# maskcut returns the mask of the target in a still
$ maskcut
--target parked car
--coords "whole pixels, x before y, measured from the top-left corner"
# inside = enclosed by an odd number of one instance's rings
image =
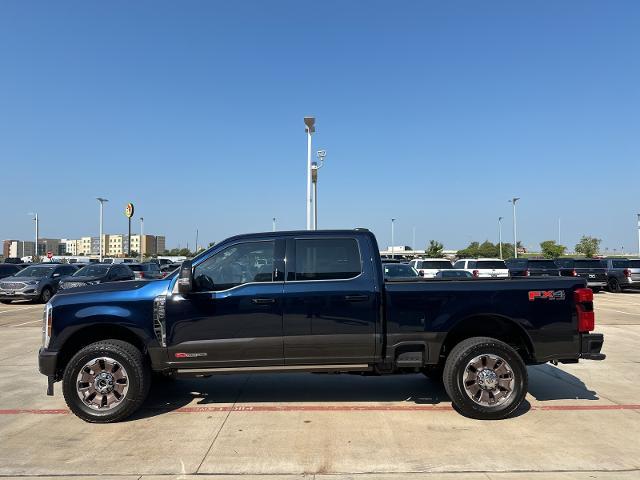
[[[500,259],[488,258],[480,258],[476,259],[461,259],[455,262],[453,268],[458,269],[463,269],[469,271],[475,278],[492,278],[509,277],[509,271],[504,261]]]
[[[445,269],[449,269],[454,268],[452,264],[449,260],[441,258],[429,258],[427,259],[416,259],[411,261],[410,265],[418,271],[419,275],[428,278],[434,278],[437,272]]]
[[[10,263],[2,263],[4,264],[0,264],[0,279],[3,278],[8,277],[17,273],[21,270],[23,269],[18,266],[18,265]]]
[[[64,290],[103,283],[118,281],[131,280],[135,278],[133,271],[127,265],[121,264],[92,264],[84,267],[78,270],[71,276],[66,278],[60,282],[59,289]]]
[[[416,280],[420,277],[417,271],[412,266],[407,264],[389,263],[383,263],[383,274],[385,280]]]
[[[580,258],[576,259],[570,258],[560,258],[555,261],[559,268],[561,276],[580,277],[587,280],[587,284],[594,292],[598,292],[603,288],[607,286],[607,274],[605,265],[600,259],[586,258]]]
[[[156,262],[149,262],[147,263],[128,263],[127,266],[132,270],[134,274],[136,279],[159,279],[163,278],[163,276],[159,266]]]
[[[606,268],[608,290],[615,293],[619,293],[628,288],[640,288],[640,259],[605,258],[603,262]]]
[[[505,261],[505,265],[506,263],[510,276],[515,277],[542,276],[560,276],[560,271],[555,262],[551,259],[543,259],[513,258]]]
[[[12,276],[4,278],[0,282],[0,302],[5,303],[10,303],[14,300],[26,300],[39,301],[43,303],[47,303],[58,290],[59,282],[64,278],[71,275],[77,271],[74,266],[66,264],[55,264],[43,263],[29,266],[21,270]]]
[[[181,263],[171,263],[169,264],[161,265],[160,268],[163,278],[175,270],[179,269],[181,265]]]
[[[19,257],[7,257],[4,259],[4,263],[13,264],[19,264],[23,263],[21,258]]]
[[[235,236],[213,246],[164,279],[151,282],[134,281],[91,286],[59,293],[47,304],[43,317],[43,343],[39,353],[39,371],[48,377],[48,394],[52,395],[54,383],[61,380],[64,397],[72,412],[88,422],[105,423],[122,420],[138,409],[149,392],[151,373],[184,376],[276,371],[353,372],[375,375],[415,372],[440,372],[446,391],[458,411],[473,418],[498,419],[511,415],[521,405],[527,392],[527,366],[552,361],[575,363],[580,359],[602,360],[603,335],[594,333],[593,293],[582,278],[479,279],[472,281],[446,281],[384,282],[376,238],[366,229],[351,230],[276,232]]]
[[[455,279],[474,278],[471,272],[465,270],[449,269],[447,270],[442,270],[436,273],[435,278],[440,279]]]

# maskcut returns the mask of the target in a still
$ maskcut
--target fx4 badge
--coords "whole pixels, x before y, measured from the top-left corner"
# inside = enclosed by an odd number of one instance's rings
[[[538,299],[545,300],[565,300],[565,292],[562,290],[555,291],[549,290],[547,291],[529,291],[528,294],[529,301],[534,301]]]
[[[190,358],[203,357],[207,356],[207,353],[202,353],[196,352],[198,353],[186,353],[180,352],[174,354],[175,358]]]

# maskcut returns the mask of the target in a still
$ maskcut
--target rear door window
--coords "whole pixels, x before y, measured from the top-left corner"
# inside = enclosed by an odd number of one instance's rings
[[[361,259],[357,241],[352,238],[325,238],[321,239],[299,239],[295,241],[295,255],[296,259],[295,276],[295,281],[326,280],[339,280],[357,277],[362,271]]]
[[[449,261],[422,261],[421,264],[420,269],[439,269],[437,270],[445,269],[449,269],[453,267]]]

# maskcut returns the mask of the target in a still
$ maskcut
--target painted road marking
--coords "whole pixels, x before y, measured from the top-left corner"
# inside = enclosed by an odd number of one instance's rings
[[[635,316],[640,316],[640,314],[638,313],[634,313],[622,311],[620,310],[603,307],[598,307],[601,309],[623,314]]]
[[[240,412],[250,413],[271,412],[332,412],[379,411],[400,412],[405,411],[450,412],[455,411],[451,405],[437,406],[416,405],[404,406],[379,406],[357,405],[344,406],[340,405],[335,406],[315,405],[293,406],[238,406],[214,406],[184,407],[173,410],[167,410],[167,413],[183,413]],[[532,405],[529,410],[536,411],[606,411],[629,410],[640,410],[640,404],[615,404],[611,405]],[[20,415],[25,414],[48,415],[64,415],[72,413],[66,409],[0,409],[0,415]],[[166,410],[161,407],[157,408],[146,408],[143,410]]]
[[[37,319],[39,320],[36,320],[25,322],[18,324],[8,324],[2,326],[16,327],[34,323],[42,323],[42,319]]]
[[[36,306],[29,306],[18,308],[13,308],[9,310],[4,310],[0,311],[0,314],[5,313],[9,313],[24,310],[38,308],[43,309],[44,307],[40,305]]]

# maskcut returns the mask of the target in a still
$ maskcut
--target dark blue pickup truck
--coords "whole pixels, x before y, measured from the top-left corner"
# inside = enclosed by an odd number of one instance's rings
[[[344,372],[372,375],[421,372],[442,381],[455,407],[464,415],[485,420],[507,417],[518,408],[527,393],[527,366],[551,361],[576,362],[580,359],[602,360],[603,335],[590,333],[594,328],[593,297],[583,278],[407,280],[385,282],[375,236],[366,229],[351,230],[280,232],[235,236],[213,246],[162,280],[117,282],[80,288],[56,294],[46,306],[43,321],[43,345],[39,353],[39,369],[49,380],[48,394],[53,394],[53,383],[61,380],[63,393],[70,410],[88,422],[114,422],[131,415],[144,402],[153,376],[202,376],[234,372]]]

